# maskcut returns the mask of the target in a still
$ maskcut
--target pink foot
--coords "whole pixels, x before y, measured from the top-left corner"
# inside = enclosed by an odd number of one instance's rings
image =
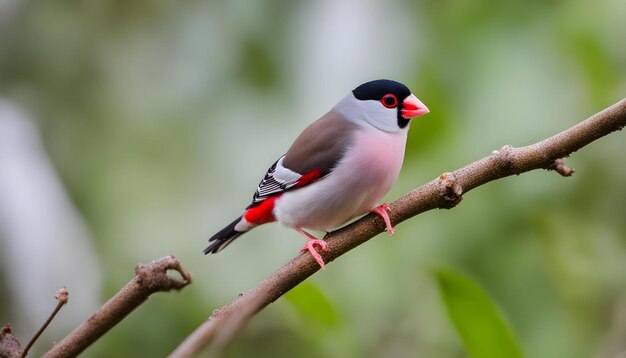
[[[325,265],[323,260],[321,256],[316,249],[316,247],[326,252],[330,250],[326,242],[322,240],[316,238],[312,235],[305,231],[299,228],[295,228],[297,231],[307,238],[307,242],[304,247],[299,251],[302,252],[308,251],[313,257],[318,264],[322,269],[325,269]]]
[[[386,203],[384,203],[379,206],[373,209],[372,212],[380,216],[384,221],[386,226],[386,231],[390,234],[388,235],[393,236],[395,232],[394,228],[392,227],[390,219],[388,213],[389,209],[389,205]]]

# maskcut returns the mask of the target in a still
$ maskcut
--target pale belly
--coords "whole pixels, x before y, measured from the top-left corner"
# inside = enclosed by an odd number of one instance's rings
[[[357,133],[353,146],[331,174],[310,185],[284,194],[277,200],[274,211],[277,221],[287,226],[326,231],[339,227],[351,219],[371,211],[391,188],[397,180],[403,162],[406,139],[406,133],[392,134],[381,132],[377,130],[365,130]]]

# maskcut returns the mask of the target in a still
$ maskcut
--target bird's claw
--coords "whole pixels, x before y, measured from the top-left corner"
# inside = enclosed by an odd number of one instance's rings
[[[316,247],[320,249],[325,252],[328,252],[329,250],[328,244],[325,241],[317,239],[309,239],[305,245],[300,251],[301,252],[308,251],[313,257],[318,264],[322,269],[325,269],[325,265],[323,260],[321,256],[317,250]]]
[[[390,236],[394,236],[395,231],[391,223],[388,213],[390,210],[389,204],[385,203],[383,203],[372,210],[372,212],[380,216],[384,221],[386,226],[386,230],[389,234]]]

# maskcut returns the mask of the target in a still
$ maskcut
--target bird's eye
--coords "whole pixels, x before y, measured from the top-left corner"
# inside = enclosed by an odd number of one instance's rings
[[[386,94],[381,98],[381,102],[385,107],[390,108],[394,108],[398,105],[398,101],[396,96],[393,94]]]

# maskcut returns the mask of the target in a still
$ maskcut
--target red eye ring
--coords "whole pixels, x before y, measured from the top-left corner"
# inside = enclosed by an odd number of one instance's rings
[[[396,96],[393,94],[385,94],[381,99],[381,103],[387,108],[394,108],[398,105],[398,101]]]

